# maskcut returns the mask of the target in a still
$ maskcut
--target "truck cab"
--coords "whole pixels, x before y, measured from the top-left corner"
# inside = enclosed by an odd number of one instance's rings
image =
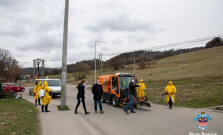
[[[103,96],[102,98],[103,102],[110,101],[112,102],[113,106],[118,106],[121,104],[119,103],[125,102],[128,98],[128,92],[129,84],[132,78],[134,78],[134,75],[131,75],[127,73],[116,73],[115,75],[111,75],[99,76],[100,84],[102,85],[103,91]]]

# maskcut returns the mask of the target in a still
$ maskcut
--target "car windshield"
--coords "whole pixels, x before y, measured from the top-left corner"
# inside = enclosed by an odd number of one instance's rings
[[[48,84],[48,86],[61,86],[61,81],[59,80],[47,80]]]
[[[7,84],[2,84],[2,86],[7,86]]]

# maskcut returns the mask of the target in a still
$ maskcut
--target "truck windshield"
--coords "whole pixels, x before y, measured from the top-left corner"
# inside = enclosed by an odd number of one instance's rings
[[[61,81],[59,80],[47,80],[48,84],[48,86],[61,86]]]
[[[131,78],[135,78],[134,77],[126,76],[122,76],[124,77],[119,77],[120,87],[121,91],[126,90],[128,90],[131,79]]]

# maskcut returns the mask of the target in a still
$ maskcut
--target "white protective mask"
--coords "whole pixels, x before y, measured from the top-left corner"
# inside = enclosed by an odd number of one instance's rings
[[[132,80],[133,83],[136,81]]]

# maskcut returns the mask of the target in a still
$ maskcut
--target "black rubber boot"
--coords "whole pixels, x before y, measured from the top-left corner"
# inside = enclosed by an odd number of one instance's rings
[[[37,99],[35,99],[35,106],[37,106]]]
[[[48,105],[45,105],[45,112],[50,112],[48,109]]]
[[[42,111],[43,113],[44,111],[44,105],[41,105]]]
[[[40,97],[38,100],[38,105],[41,105],[40,101]]]

